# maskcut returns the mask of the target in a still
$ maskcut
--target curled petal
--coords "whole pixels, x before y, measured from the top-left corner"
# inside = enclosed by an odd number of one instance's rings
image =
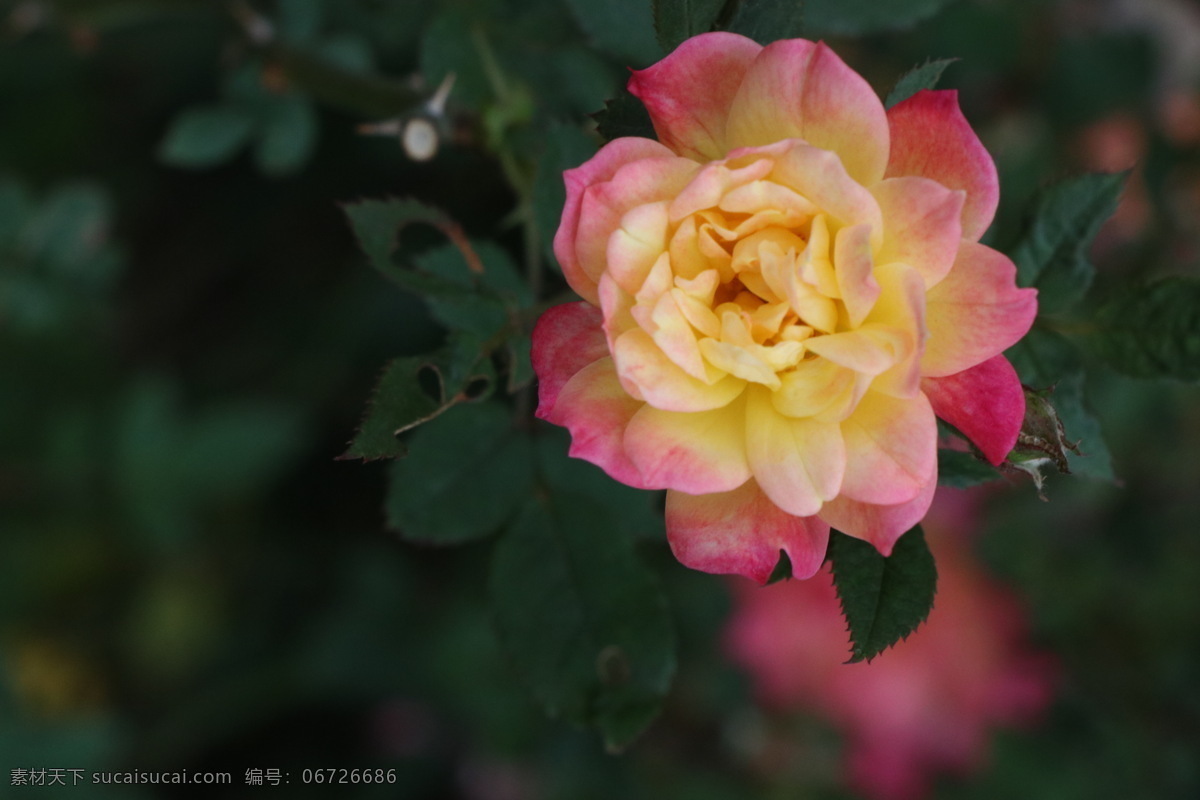
[[[965,195],[963,191],[952,191],[931,180],[917,177],[889,178],[872,187],[871,191],[881,208],[885,221],[885,235],[882,247],[876,256],[876,263],[903,262],[913,267],[924,277],[926,289],[936,285],[950,271],[956,257],[961,239],[961,216]]]
[[[867,225],[861,224],[841,229],[835,237],[834,263],[839,292],[846,308],[851,326],[856,328],[860,326],[880,295],[880,287],[872,273],[873,263],[870,239],[872,231]]]
[[[768,580],[779,558],[780,549],[786,552],[791,562],[794,578],[806,579],[815,574],[823,563],[830,527],[818,517],[798,517],[788,514],[767,498],[754,481],[749,481],[741,487],[729,492],[696,496],[671,491],[667,493],[666,522],[668,540],[677,559],[690,568],[716,574],[741,574],[763,584]]]
[[[960,372],[1003,352],[1027,333],[1037,313],[1036,289],[1017,289],[1015,266],[1006,256],[984,245],[963,241],[953,270],[927,294],[927,320],[929,338],[921,365],[922,376],[942,377]]]
[[[865,503],[842,495],[825,504],[818,515],[832,527],[844,533],[869,542],[884,556],[890,556],[897,539],[924,518],[936,492],[937,484],[936,473],[916,497],[907,502],[891,505],[880,505]]]
[[[787,513],[802,517],[811,516],[820,510],[823,503],[835,497],[840,489],[847,459],[845,444],[838,424],[786,417],[775,409],[768,390],[753,386],[747,399],[746,438],[750,466],[756,480],[769,498]]]
[[[923,90],[886,111],[891,133],[891,150],[886,173],[886,177],[917,176],[929,178],[950,189],[966,191],[966,198],[962,211],[962,236],[969,241],[978,241],[992,221],[998,204],[999,184],[994,162],[960,111],[956,90],[935,91]]]
[[[871,248],[876,249],[882,244],[883,220],[879,205],[870,192],[854,179],[837,153],[800,143],[796,143],[778,157],[770,177],[801,195],[820,209],[828,219],[835,220],[843,227],[864,224],[868,226]]]
[[[615,139],[603,147],[590,159],[579,167],[564,171],[563,176],[566,189],[566,198],[562,218],[553,243],[555,255],[569,284],[579,295],[597,305],[596,278],[585,273],[576,255],[575,242],[579,225],[581,205],[585,190],[593,184],[610,180],[623,165],[643,159],[669,157],[674,155],[668,148],[652,140],[633,137]]]
[[[922,380],[922,390],[929,400],[935,413],[974,442],[992,464],[999,465],[1015,445],[1024,420],[1026,402],[1023,389],[1014,368],[1003,355],[998,355],[967,370],[940,378],[926,378]]]
[[[614,343],[613,355],[621,382],[629,393],[660,409],[670,411],[704,411],[723,407],[733,401],[744,390],[745,382],[729,374],[710,384],[689,375],[669,358],[646,332],[640,329],[632,329],[622,334]]]
[[[575,231],[574,245],[576,262],[586,281],[585,286],[591,294],[585,294],[572,283],[572,287],[586,299],[595,303],[596,285],[606,269],[609,239],[618,230],[626,213],[637,207],[673,197],[690,181],[699,166],[690,160],[673,156],[641,159],[621,166],[609,181],[592,184],[583,190]]]
[[[875,274],[882,288],[881,297],[868,316],[864,331],[871,329],[881,341],[887,342],[893,353],[894,365],[873,382],[872,389],[894,396],[910,398],[918,394],[922,365],[922,356],[930,334],[927,327],[927,296],[924,290],[924,280],[914,268],[894,261],[877,269]]]
[[[552,307],[540,317],[532,333],[531,361],[538,378],[539,407],[536,414],[545,420],[553,409],[564,385],[577,373],[591,363],[609,354],[601,325],[603,321],[599,310],[585,302],[575,302]]]
[[[616,480],[636,488],[650,488],[643,483],[640,473],[623,449],[623,437],[626,426],[644,404],[628,395],[619,382],[611,358],[605,357],[587,366],[570,379],[559,394],[558,401],[548,413],[540,414],[546,421],[568,428],[572,438],[569,455],[594,463]]]
[[[760,146],[790,138],[802,139],[815,147],[835,152],[850,175],[860,184],[872,185],[883,177],[889,150],[888,120],[882,104],[870,85],[824,44],[794,39],[777,41],[764,48],[747,70],[731,106],[726,131],[729,147]]]
[[[919,393],[913,399],[898,399],[876,392],[867,392],[853,413],[841,424],[847,451],[847,467],[840,494],[850,499],[873,504],[895,504],[910,501],[919,494],[934,476],[936,469],[937,428],[933,410],[924,395]]]
[[[686,413],[663,411],[646,404],[635,415],[624,432],[624,449],[641,474],[644,484],[658,488],[667,488],[691,494],[705,494],[729,491],[745,483],[750,477],[745,444],[745,409],[743,401],[736,401],[725,407],[709,411]]]
[[[659,140],[676,153],[702,162],[722,158],[726,152],[726,122],[731,104],[746,71],[763,48],[751,39],[732,33],[716,32],[692,37],[681,44],[670,55],[647,69],[634,71],[628,83],[628,90],[643,102],[649,113]]]

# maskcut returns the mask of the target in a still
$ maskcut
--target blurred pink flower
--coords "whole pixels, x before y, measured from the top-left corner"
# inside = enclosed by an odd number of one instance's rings
[[[942,532],[949,529],[935,519],[948,513],[962,519],[961,493],[941,491],[925,528],[937,560],[939,583],[935,606],[927,622],[908,638],[869,663],[846,664],[848,639],[828,567],[811,580],[779,583],[763,588],[740,580],[734,586],[735,609],[725,632],[726,649],[732,658],[750,673],[762,705],[779,710],[803,710],[825,716],[846,738],[844,770],[851,785],[868,796],[888,800],[904,800],[926,796],[932,776],[939,772],[969,773],[985,765],[991,728],[1032,723],[1051,700],[1056,669],[1053,658],[1029,646],[1021,608],[1013,594],[984,574],[963,543]]]

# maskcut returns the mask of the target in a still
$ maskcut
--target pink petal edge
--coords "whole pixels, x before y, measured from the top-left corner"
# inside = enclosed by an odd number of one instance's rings
[[[613,140],[604,146],[588,160],[578,167],[564,171],[563,178],[566,189],[566,198],[560,224],[553,241],[554,252],[566,279],[574,291],[594,304],[598,304],[595,281],[585,274],[575,254],[575,244],[583,195],[587,188],[596,183],[610,180],[623,165],[642,159],[674,155],[671,151],[661,144],[649,139],[627,137]]]
[[[962,236],[969,241],[978,241],[991,223],[998,205],[999,187],[997,171],[993,160],[962,113],[958,103],[957,92],[952,90],[923,90],[886,111],[892,139],[886,177],[919,176],[932,179],[952,190],[964,190],[967,194],[962,214]]]
[[[667,492],[666,523],[668,540],[676,559],[689,568],[716,574],[740,574],[765,585],[778,561],[780,549],[788,554],[795,578],[806,579],[816,573],[824,559],[830,526],[817,517],[795,517],[781,510],[765,496],[754,481],[750,480],[741,487],[730,492],[695,496],[673,491]]]
[[[715,32],[692,37],[681,44],[668,56],[645,70],[634,70],[628,82],[628,90],[643,102],[649,113],[660,141],[676,153],[700,161],[717,160],[725,155],[725,129],[730,106],[748,68],[763,48],[749,38],[726,32]]]
[[[922,389],[928,398],[936,415],[955,427],[975,443],[993,465],[999,465],[1014,447],[1023,422],[1026,404],[1023,390],[1015,370],[1002,354],[956,374],[939,378],[922,379]]]
[[[936,468],[929,482],[913,500],[895,505],[877,505],[859,502],[840,496],[825,504],[819,514],[822,520],[843,533],[870,542],[885,557],[890,555],[897,540],[906,532],[923,519],[937,490]]]
[[[600,310],[584,302],[575,302],[552,307],[541,315],[532,331],[531,362],[538,379],[539,406],[536,413],[539,418],[546,419],[551,415],[560,392],[571,378],[589,364],[609,354],[602,327],[603,319]]]

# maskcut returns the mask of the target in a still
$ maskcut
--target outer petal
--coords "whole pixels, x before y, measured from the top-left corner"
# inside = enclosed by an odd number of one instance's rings
[[[890,556],[896,540],[924,517],[933,499],[937,487],[936,473],[917,496],[908,502],[894,505],[877,505],[865,503],[841,496],[825,504],[818,515],[826,522],[841,532],[872,543],[883,556]]]
[[[594,156],[579,167],[564,171],[563,177],[566,188],[566,199],[560,226],[554,238],[554,252],[568,282],[575,291],[590,302],[597,304],[595,280],[585,274],[579,264],[575,251],[575,241],[584,191],[592,184],[609,180],[625,164],[647,158],[658,158],[673,155],[669,149],[657,142],[647,139],[629,137],[613,140],[600,149]]]
[[[830,527],[817,517],[798,517],[787,514],[770,501],[753,480],[731,492],[694,496],[672,491],[667,493],[666,512],[667,536],[673,552],[679,561],[690,568],[717,574],[741,574],[765,585],[777,563],[781,549],[787,553],[791,562],[794,577],[804,579],[814,575],[823,563]]]
[[[730,148],[770,144],[786,138],[801,138],[816,147],[837,152],[851,177],[863,185],[872,185],[882,178],[888,161],[889,133],[887,118],[882,104],[867,82],[822,43],[814,43],[801,39],[777,41],[765,47],[749,68],[732,104],[726,130]]]
[[[953,266],[961,239],[961,215],[966,193],[948,189],[928,179],[916,177],[903,177],[884,180],[870,189],[879,204],[885,221],[885,235],[882,247],[874,259],[879,265],[898,260],[913,267],[924,277],[927,289],[939,283]]]
[[[992,464],[999,465],[1015,445],[1025,414],[1025,396],[1018,377],[1013,367],[1003,355],[998,355],[962,372],[940,378],[927,378],[922,381],[922,389],[937,415],[960,431],[975,443]]]
[[[817,513],[825,502],[835,497],[840,489],[846,465],[846,450],[839,424],[786,417],[774,409],[769,392],[759,387],[752,387],[747,399],[746,430],[747,454],[754,477],[772,502],[788,513],[798,516],[810,516]]]
[[[963,241],[954,267],[946,278],[927,293],[926,319],[929,335],[921,365],[921,374],[926,377],[942,377],[960,372],[1001,353],[1027,333],[1037,313],[1036,289],[1017,289],[1015,266],[1006,256],[986,246]]]
[[[996,165],[960,111],[956,90],[923,90],[886,111],[891,133],[891,150],[886,173],[887,177],[920,176],[932,179],[950,189],[963,190],[968,194],[962,212],[962,236],[971,241],[977,241],[990,225],[998,205],[999,187]]]
[[[547,421],[568,428],[572,438],[569,455],[594,463],[616,480],[636,488],[646,488],[636,467],[623,450],[623,435],[628,422],[644,404],[628,395],[619,383],[611,358],[605,357],[588,365],[568,381],[558,396],[558,401],[550,412],[542,415]]]
[[[745,435],[745,403],[738,400],[719,410],[688,413],[662,411],[646,404],[633,417],[624,433],[624,450],[640,472],[644,484],[658,488],[667,488],[691,494],[706,494],[730,491],[745,483],[751,476],[746,454]]]
[[[583,301],[555,306],[544,313],[538,320],[533,330],[531,358],[534,370],[538,377],[539,406],[536,414],[543,419],[548,418],[564,385],[577,373],[591,363],[609,354],[603,331],[603,319],[599,310]]]
[[[933,410],[924,395],[920,394],[911,399],[898,399],[876,392],[867,392],[852,415],[842,423],[842,431],[846,441],[847,465],[840,495],[850,499],[872,504],[895,504],[910,501],[920,493],[936,474],[937,450],[937,428]]]
[[[726,32],[700,34],[685,41],[667,57],[647,69],[633,72],[628,83],[628,90],[641,100],[649,112],[659,140],[676,153],[702,162],[722,158],[727,150],[725,128],[730,106],[748,67],[763,48],[749,38]]]

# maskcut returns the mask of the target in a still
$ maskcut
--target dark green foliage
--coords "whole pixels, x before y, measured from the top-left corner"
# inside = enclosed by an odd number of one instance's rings
[[[1002,476],[997,470],[984,460],[968,452],[938,449],[938,484],[955,488],[966,488],[998,479]]]
[[[534,453],[530,436],[514,429],[511,411],[498,402],[459,405],[413,433],[407,457],[392,463],[385,509],[388,525],[409,541],[443,545],[456,544],[490,535],[507,521],[531,492],[534,472]]]
[[[1100,227],[1115,210],[1129,173],[1090,173],[1061,182],[1047,189],[1039,196],[1021,239],[1011,251],[1021,285],[1038,287],[1039,313],[1050,314],[1068,310],[1081,300],[1091,285],[1095,270],[1089,259],[1089,250]]]
[[[804,5],[806,35],[811,38],[829,35],[862,35],[911,28],[917,23],[932,16],[949,4],[952,0],[805,0]]]
[[[665,53],[670,53],[684,40],[712,30],[725,4],[725,0],[654,0],[653,5],[655,30],[659,44]]]
[[[175,166],[191,168],[208,168],[228,161],[251,139],[255,122],[251,114],[242,109],[224,105],[190,107],[173,120],[159,149],[159,156],[165,163]]]
[[[835,585],[850,632],[852,648],[850,663],[872,659],[913,632],[927,617],[933,605],[937,582],[937,571],[920,526],[915,526],[899,538],[890,557],[883,557],[872,544],[834,531],[830,538],[828,556],[832,563]]]
[[[495,380],[494,371],[489,361],[480,357],[479,341],[462,336],[437,353],[396,359],[385,368],[377,383],[358,431],[346,451],[340,458],[370,460],[403,456],[406,449],[397,437],[403,432],[436,416],[454,404],[490,393]]]
[[[1101,307],[1094,317],[1094,332],[1085,339],[1086,343],[1116,369],[1127,374],[1143,378],[1171,378],[1189,381],[1200,381],[1200,279],[1172,277],[1117,294]]]
[[[623,137],[639,137],[653,139],[657,138],[650,116],[640,101],[625,89],[615,97],[607,101],[604,109],[594,114],[598,132],[605,141]]]
[[[556,491],[553,495],[526,498],[522,512],[497,543],[488,585],[502,644],[515,666],[549,713],[599,730],[611,750],[628,745],[656,715],[675,671],[674,636],[665,601],[654,574],[639,562],[627,532],[610,523],[604,507],[582,495]]]
[[[742,34],[764,45],[776,40],[800,37],[804,34],[805,16],[805,0],[740,0],[727,27],[730,32]]]
[[[912,69],[903,75],[886,97],[885,106],[890,108],[907,99],[924,89],[934,89],[946,68],[960,59],[955,58],[930,60],[919,66]]]
[[[655,36],[652,4],[646,0],[608,0],[604,2],[594,2],[590,0],[565,0],[571,12],[590,42],[600,50],[616,59],[626,66],[637,68],[643,68],[660,59],[664,53]]]
[[[768,585],[793,577],[793,568],[790,559],[785,550],[780,550],[779,558],[767,581]]]

